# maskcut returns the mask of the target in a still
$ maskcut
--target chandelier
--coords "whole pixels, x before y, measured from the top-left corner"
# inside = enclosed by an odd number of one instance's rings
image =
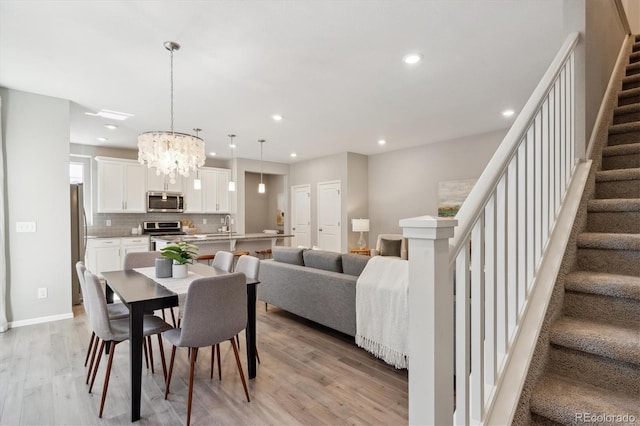
[[[173,53],[181,48],[179,44],[168,40],[164,45],[166,49],[170,51],[171,65],[170,81],[171,95],[171,131],[154,131],[142,133],[138,137],[138,161],[142,164],[147,163],[149,168],[155,167],[157,175],[163,174],[170,179],[171,183],[175,183],[176,173],[188,178],[190,170],[195,170],[199,167],[203,166],[205,161],[204,142],[200,137],[184,133],[174,132],[174,104],[173,69]]]

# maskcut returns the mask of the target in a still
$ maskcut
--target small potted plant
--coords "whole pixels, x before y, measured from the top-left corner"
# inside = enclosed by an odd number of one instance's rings
[[[167,258],[173,260],[172,271],[173,278],[186,278],[188,274],[188,263],[193,263],[193,260],[197,257],[198,246],[193,245],[182,242],[178,242],[180,243],[168,245],[161,249],[162,255]]]

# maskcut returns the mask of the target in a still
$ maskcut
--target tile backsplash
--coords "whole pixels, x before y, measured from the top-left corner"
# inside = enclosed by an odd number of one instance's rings
[[[197,233],[216,233],[222,225],[221,220],[226,216],[223,214],[184,214],[180,213],[176,214],[160,213],[132,214],[120,213],[108,214],[95,214],[93,217],[93,224],[88,226],[87,235],[100,237],[119,236],[131,235],[132,228],[136,228],[145,221],[170,221],[174,220],[185,221],[192,221],[194,226],[197,228]],[[107,220],[111,220],[111,226],[107,226]],[[208,224],[202,223],[205,218]]]

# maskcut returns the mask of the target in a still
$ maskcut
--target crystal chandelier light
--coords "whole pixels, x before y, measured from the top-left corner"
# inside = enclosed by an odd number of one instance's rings
[[[170,51],[171,65],[170,81],[171,85],[171,131],[154,131],[142,133],[138,137],[138,159],[141,164],[147,163],[149,168],[155,167],[157,175],[163,174],[170,178],[171,183],[175,183],[176,173],[188,178],[190,170],[195,170],[199,167],[203,166],[205,161],[204,142],[200,137],[184,133],[174,132],[173,53],[181,47],[177,42],[168,41],[164,43],[165,48]]]

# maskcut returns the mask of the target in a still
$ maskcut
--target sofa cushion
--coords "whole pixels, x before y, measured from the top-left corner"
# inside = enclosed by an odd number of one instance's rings
[[[342,272],[342,261],[340,253],[322,250],[308,250],[303,252],[304,264],[305,266],[318,269],[335,272]]]
[[[302,248],[282,247],[274,247],[272,250],[272,255],[274,260],[280,262],[297,265],[304,266],[303,252],[306,250]]]
[[[362,272],[370,258],[369,256],[354,254],[346,253],[348,254],[342,254],[342,263],[343,273],[355,276],[359,276]]]
[[[380,243],[380,256],[388,256],[401,257],[401,249],[402,239],[387,239],[381,238]]]

